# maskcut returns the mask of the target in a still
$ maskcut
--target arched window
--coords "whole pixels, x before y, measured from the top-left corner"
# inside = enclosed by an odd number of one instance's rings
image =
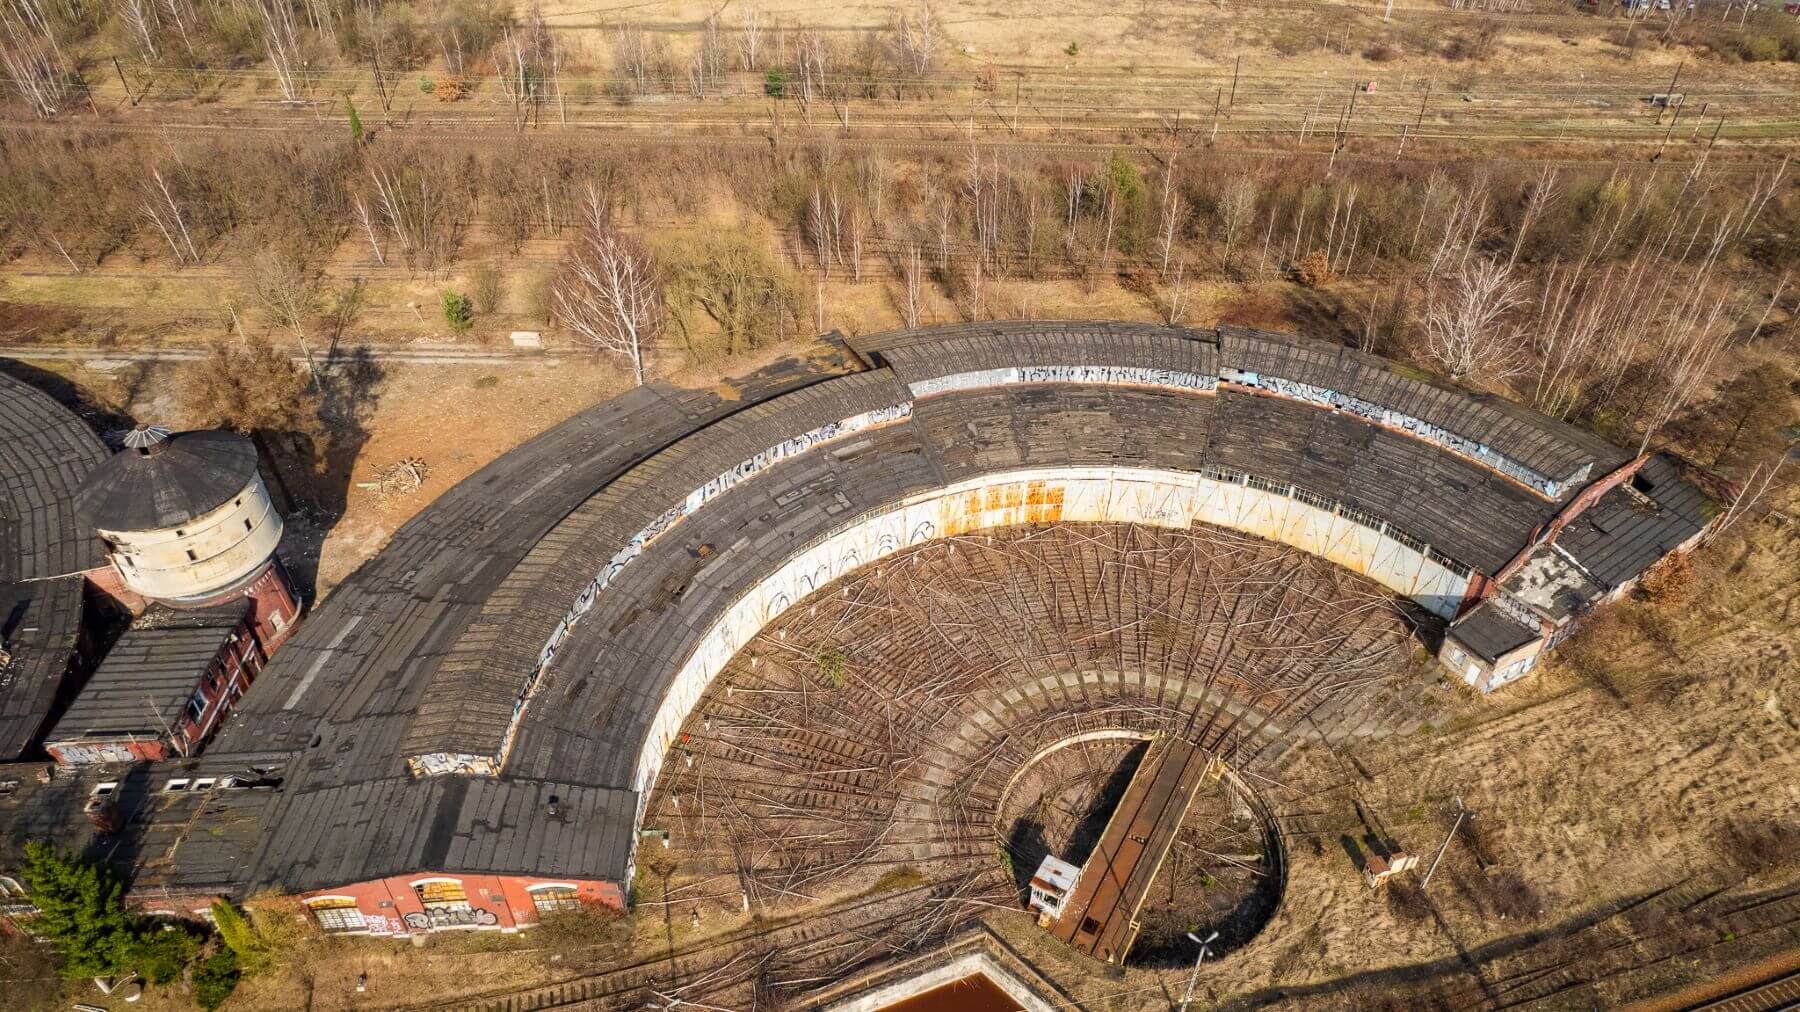
[[[469,910],[470,906],[465,888],[460,880],[448,878],[422,879],[412,884],[420,903],[427,911],[436,910]]]
[[[354,898],[342,896],[329,896],[304,901],[323,930],[334,933],[359,932],[366,929],[365,918],[358,908]]]
[[[577,887],[571,884],[559,883],[531,886],[528,890],[539,916],[556,911],[579,909],[580,904]]]

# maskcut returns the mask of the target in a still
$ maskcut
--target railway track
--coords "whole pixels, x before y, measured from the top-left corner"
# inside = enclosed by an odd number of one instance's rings
[[[891,924],[910,915],[926,901],[937,886],[924,885],[842,903],[774,927],[754,926],[660,956],[525,990],[493,992],[469,996],[446,1003],[397,1007],[393,1012],[421,1012],[438,1009],[456,1009],[471,1012],[522,1012],[584,1004],[606,1007],[613,1000],[646,998],[653,992],[679,988],[684,980],[700,979],[764,949],[795,949],[849,930]]]
[[[1795,971],[1724,997],[1688,1007],[1690,1012],[1788,1012],[1800,1008],[1800,971]]]

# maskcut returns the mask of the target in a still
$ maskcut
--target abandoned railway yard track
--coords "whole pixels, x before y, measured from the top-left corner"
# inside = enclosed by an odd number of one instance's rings
[[[759,924],[648,958],[524,990],[491,992],[460,997],[452,1001],[394,1007],[397,1012],[413,1012],[449,1008],[475,1012],[515,1012],[598,1003],[595,1007],[610,1007],[608,999],[647,999],[657,990],[679,990],[685,980],[770,948],[795,948],[854,929],[882,928],[915,911],[936,887],[923,885],[845,901],[771,924]]]

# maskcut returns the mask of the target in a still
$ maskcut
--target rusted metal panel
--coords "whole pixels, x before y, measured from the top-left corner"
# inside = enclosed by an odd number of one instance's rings
[[[1108,962],[1123,963],[1138,933],[1136,918],[1201,784],[1205,782],[1210,757],[1196,746],[1176,738],[1157,742],[1120,799],[1059,918],[1051,926],[1052,935],[1081,951]]]

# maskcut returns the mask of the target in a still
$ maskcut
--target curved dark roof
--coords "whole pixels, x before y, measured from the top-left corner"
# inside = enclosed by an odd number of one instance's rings
[[[1324,405],[1235,386],[1197,397],[1160,387],[1086,383],[989,385],[919,396],[909,385],[955,374],[1021,366],[1118,366],[1207,375],[1238,368],[1382,403],[1552,477],[1611,471],[1629,455],[1565,424],[1432,382],[1328,343],[1261,333],[1113,323],[976,324],[853,339],[862,359],[786,360],[739,383],[696,392],[653,383],[593,408],[502,457],[440,497],[332,594],[256,681],[215,741],[214,752],[307,754],[288,786],[251,878],[295,890],[336,886],[404,869],[611,876],[623,873],[626,853],[546,846],[561,831],[630,839],[631,777],[645,733],[670,680],[712,618],[797,549],[859,515],[915,493],[986,474],[1033,466],[1114,465],[1192,470],[1227,467],[1374,514],[1433,551],[1488,574],[1502,568],[1587,480],[1550,498],[1425,438]],[[694,489],[762,451],[813,427],[911,399],[911,416],[775,465],[767,474],[728,489],[682,521],[679,535],[654,541],[597,600],[562,646],[544,688],[524,713],[501,778],[411,777],[404,758],[413,752],[492,754],[538,653],[577,597],[617,550]],[[594,795],[579,826],[551,826],[533,799],[548,790],[566,799]]]
[[[86,423],[43,391],[0,372],[0,642],[12,654],[0,670],[0,759],[11,760],[30,751],[59,702],[66,702],[83,614],[83,580],[78,574],[99,564],[95,539],[76,518],[73,501],[78,484],[107,456],[104,447]]]
[[[15,580],[42,579],[84,571],[98,564],[94,539],[77,520],[72,503],[79,485],[106,456],[106,450],[90,428],[77,415],[38,389],[0,372],[0,584]]]
[[[193,431],[174,434],[148,455],[132,449],[116,454],[94,470],[77,494],[76,502],[81,515],[95,528],[116,531],[141,531],[177,527],[218,508],[242,491],[257,471],[257,453],[251,440],[241,434],[219,431]]]

